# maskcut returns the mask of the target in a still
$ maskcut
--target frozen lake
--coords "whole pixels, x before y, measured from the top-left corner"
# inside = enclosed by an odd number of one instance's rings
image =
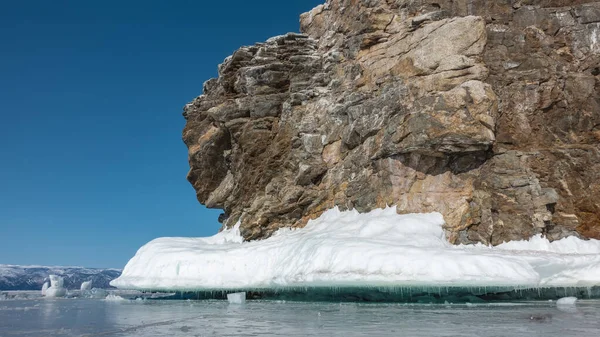
[[[115,301],[80,299],[28,299],[0,301],[0,336],[241,336],[425,336],[429,337],[444,336],[528,336],[561,336],[600,336],[600,300],[579,300],[576,307],[558,309],[555,302],[541,301],[468,305],[386,304],[266,301],[249,301],[241,306],[215,300],[197,301],[173,300]]]

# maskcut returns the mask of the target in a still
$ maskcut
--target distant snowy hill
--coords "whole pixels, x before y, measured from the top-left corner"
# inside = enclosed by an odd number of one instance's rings
[[[65,281],[64,286],[68,289],[79,289],[82,282],[92,280],[92,286],[96,288],[111,288],[109,282],[117,277],[121,274],[121,270],[115,269],[94,269],[78,267],[57,267],[35,266],[4,265],[0,264],[0,290],[37,290],[41,289],[44,282],[50,279],[47,277],[51,274],[63,276]]]

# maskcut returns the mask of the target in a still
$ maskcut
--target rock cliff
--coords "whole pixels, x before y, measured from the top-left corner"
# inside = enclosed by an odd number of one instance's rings
[[[554,240],[571,235],[600,240],[600,2],[581,0],[331,0],[301,16],[301,34],[287,34],[237,51],[219,66],[219,77],[205,82],[203,94],[183,108],[187,122],[182,136],[189,150],[190,180],[200,202],[211,208],[224,208],[223,225],[230,226],[241,220],[242,235],[247,239],[263,239],[282,227],[300,227],[333,206],[363,211],[394,204],[403,212],[440,212],[445,216],[447,236],[452,243],[480,242],[494,244],[542,233]]]

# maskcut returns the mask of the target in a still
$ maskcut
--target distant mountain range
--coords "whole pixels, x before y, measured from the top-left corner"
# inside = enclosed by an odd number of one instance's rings
[[[64,286],[68,289],[79,289],[82,282],[92,280],[92,287],[97,288],[111,288],[109,282],[117,277],[121,274],[121,270],[117,269],[99,269],[76,267],[63,267],[29,266],[7,265],[0,264],[0,290],[40,290],[44,282],[49,280],[48,276],[52,274],[64,277]]]

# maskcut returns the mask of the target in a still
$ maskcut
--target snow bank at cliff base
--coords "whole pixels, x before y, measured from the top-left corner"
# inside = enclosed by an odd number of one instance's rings
[[[551,243],[539,236],[526,241],[512,242],[491,248],[483,245],[453,246],[447,242],[442,227],[444,220],[440,213],[398,215],[394,206],[361,214],[355,211],[340,211],[336,208],[328,211],[301,230],[282,229],[266,240],[244,243],[237,226],[207,238],[159,238],[143,246],[129,262],[119,278],[110,284],[123,289],[152,290],[195,290],[260,289],[288,287],[404,286],[507,286],[511,287],[580,286],[600,285],[600,241],[586,241],[570,238]]]

